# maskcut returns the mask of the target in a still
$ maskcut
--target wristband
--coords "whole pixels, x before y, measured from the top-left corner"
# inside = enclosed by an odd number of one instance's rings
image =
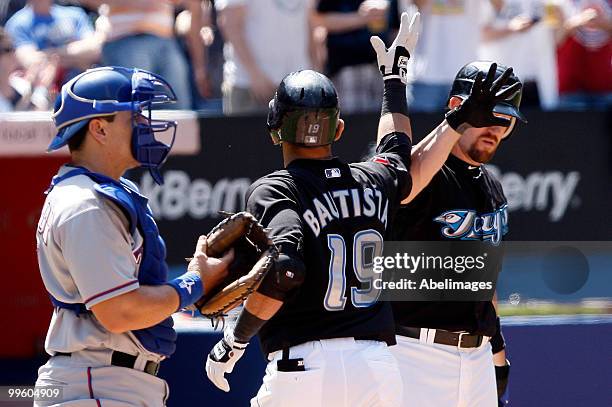
[[[501,398],[506,392],[508,386],[509,378],[510,364],[508,360],[506,360],[506,366],[494,366],[495,370],[496,384],[497,388],[497,392],[498,398]]]
[[[252,337],[256,335],[261,328],[267,321],[259,318],[251,313],[244,307],[238,318],[236,324],[234,328],[233,336],[236,342],[243,343],[248,343]]]
[[[390,113],[399,113],[408,116],[408,109],[406,95],[406,86],[398,79],[389,79],[384,81],[384,88],[381,112],[381,116]]]
[[[451,128],[457,132],[462,134],[471,126],[467,123],[463,113],[460,109],[462,107],[460,106],[451,110],[445,114],[445,119]]]
[[[179,306],[177,311],[191,305],[201,298],[204,292],[204,287],[199,272],[190,271],[166,283],[175,289],[179,296]]]

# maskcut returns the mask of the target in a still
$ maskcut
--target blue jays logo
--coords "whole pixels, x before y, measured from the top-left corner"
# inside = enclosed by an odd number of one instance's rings
[[[448,238],[464,240],[478,240],[489,241],[496,245],[500,243],[502,236],[508,232],[508,222],[507,205],[504,205],[497,210],[491,213],[479,214],[473,210],[463,210],[461,209],[446,211],[433,220],[443,224],[441,231],[442,236]]]

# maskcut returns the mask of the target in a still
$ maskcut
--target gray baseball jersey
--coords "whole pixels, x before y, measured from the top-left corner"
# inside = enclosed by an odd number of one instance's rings
[[[46,199],[36,233],[38,258],[41,275],[47,291],[58,300],[65,303],[83,303],[88,310],[96,304],[139,288],[138,269],[143,247],[143,239],[138,230],[130,234],[127,221],[121,210],[107,199],[100,197],[94,189],[94,182],[85,175],[79,175],[62,181],[53,188]],[[51,356],[57,352],[74,352],[86,349],[110,349],[144,356],[149,360],[160,361],[163,357],[146,350],[130,332],[119,334],[106,330],[91,312],[78,315],[71,310],[55,307],[45,343],[45,349]],[[67,173],[72,168],[63,166],[58,173],[58,177]]]

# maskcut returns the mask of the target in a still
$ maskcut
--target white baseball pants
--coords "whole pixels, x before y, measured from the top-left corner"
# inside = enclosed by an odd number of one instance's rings
[[[467,349],[433,343],[397,335],[397,345],[390,348],[392,354],[396,357],[401,371],[403,386],[403,407],[497,407],[497,395],[494,366],[492,358],[491,347],[488,341],[484,341],[480,347]]]
[[[356,340],[350,337],[309,342],[290,348],[289,359],[303,358],[306,371],[290,372],[277,371],[277,362],[282,356],[282,352],[275,352],[269,355],[269,361],[260,391],[251,401],[251,407],[318,407],[357,407],[361,406],[376,407],[393,407],[400,406],[402,397],[402,385],[399,370],[395,359],[384,342]]]

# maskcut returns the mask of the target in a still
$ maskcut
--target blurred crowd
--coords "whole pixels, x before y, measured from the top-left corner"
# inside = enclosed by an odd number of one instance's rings
[[[401,12],[422,12],[423,27],[416,54],[411,60],[409,96],[412,111],[438,111],[444,109],[453,76],[462,65],[476,59],[494,60],[513,67],[525,84],[523,102],[527,106],[539,106],[544,109],[608,109],[612,104],[612,0],[200,0],[0,0],[0,112],[16,110],[50,110],[61,85],[89,67],[100,65],[120,65],[151,70],[165,77],[172,85],[178,97],[176,108],[201,110],[215,114],[247,114],[266,111],[277,84],[288,72],[308,68],[325,72],[337,85],[342,111],[347,112],[375,111],[380,108],[382,84],[369,39],[374,34],[386,41],[395,36]]]

